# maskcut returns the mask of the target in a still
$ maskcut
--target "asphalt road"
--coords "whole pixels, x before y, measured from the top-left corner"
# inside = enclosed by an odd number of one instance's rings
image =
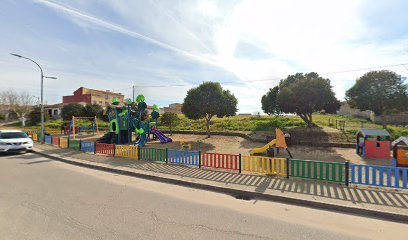
[[[231,196],[139,179],[68,165],[32,154],[0,156],[0,239],[145,239],[302,239],[407,239],[408,225],[360,217],[270,202],[252,200],[248,201],[235,199]]]

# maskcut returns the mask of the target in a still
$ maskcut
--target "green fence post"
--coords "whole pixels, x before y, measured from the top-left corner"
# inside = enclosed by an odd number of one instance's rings
[[[351,163],[347,160],[345,163],[345,185],[348,186],[349,186],[349,163]]]
[[[289,179],[290,167],[290,159],[288,158],[286,158],[286,178]]]
[[[165,160],[166,164],[168,164],[168,148],[166,148],[166,153],[165,151],[166,156],[165,154],[166,160],[165,158],[166,162]]]
[[[199,168],[201,168],[201,151],[197,152],[199,153],[199,161],[198,159]]]
[[[97,143],[95,141],[94,146],[94,154],[96,154],[96,145]]]
[[[239,155],[239,173],[243,172],[242,171],[242,161],[241,152]]]
[[[141,160],[140,156],[141,154],[140,155],[141,149],[139,145],[137,146],[138,152],[138,160]]]

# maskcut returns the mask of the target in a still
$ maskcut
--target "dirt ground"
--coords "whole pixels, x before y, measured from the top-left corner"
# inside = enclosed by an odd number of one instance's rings
[[[230,136],[212,136],[209,138],[203,135],[172,134],[174,135],[170,136],[174,142],[162,144],[158,141],[151,141],[146,144],[147,147],[164,148],[180,149],[181,147],[180,143],[183,142],[187,144],[191,144],[193,150],[211,152],[224,153],[249,155],[251,149],[263,146],[265,144],[250,141],[240,137]],[[347,160],[353,163],[361,164],[384,165],[391,165],[391,159],[386,160],[380,159],[365,159],[356,154],[354,148],[329,148],[317,147],[301,146],[290,146],[289,149],[294,158],[298,159],[313,160],[318,160],[332,162],[343,162]],[[286,152],[283,155],[281,150],[279,156],[286,157],[288,156]]]

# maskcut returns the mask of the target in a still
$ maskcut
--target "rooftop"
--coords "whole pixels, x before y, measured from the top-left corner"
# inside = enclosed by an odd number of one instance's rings
[[[408,146],[408,137],[406,136],[402,136],[400,137],[394,141],[392,143],[392,147],[401,143],[403,143]]]
[[[91,89],[93,88],[79,87],[81,88],[93,91],[99,92],[104,94],[117,95],[124,95],[121,93],[119,93],[108,90],[104,91],[103,90]]]
[[[383,129],[360,129],[357,133],[357,134],[361,133],[364,137],[369,136],[391,136],[387,130]]]

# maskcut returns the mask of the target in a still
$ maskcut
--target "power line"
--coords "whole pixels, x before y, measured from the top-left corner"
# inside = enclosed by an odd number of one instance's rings
[[[375,69],[381,68],[394,67],[401,66],[408,70],[406,66],[408,63],[399,63],[401,64],[386,65],[382,66],[378,66],[363,68],[351,69],[338,71],[326,72],[319,74],[320,76],[325,75],[336,74],[353,72],[360,71]],[[138,88],[154,88],[175,87],[182,87],[191,86],[194,84],[170,84],[168,85],[136,85],[126,88],[120,90],[122,90],[129,89],[133,87]],[[274,81],[280,80],[283,78],[268,78],[264,79],[246,80],[242,80],[239,82],[246,82],[250,83],[253,82]],[[229,81],[225,82],[220,83],[222,84],[236,83],[238,81]],[[114,90],[117,91],[121,91],[119,90]]]
[[[382,66],[373,67],[365,68],[355,69],[340,71],[328,72],[320,74],[321,75],[335,74],[339,73],[343,73],[359,71],[375,69],[381,68],[394,67],[399,66],[403,66],[408,65],[408,63],[401,63],[403,64],[398,64]]]

